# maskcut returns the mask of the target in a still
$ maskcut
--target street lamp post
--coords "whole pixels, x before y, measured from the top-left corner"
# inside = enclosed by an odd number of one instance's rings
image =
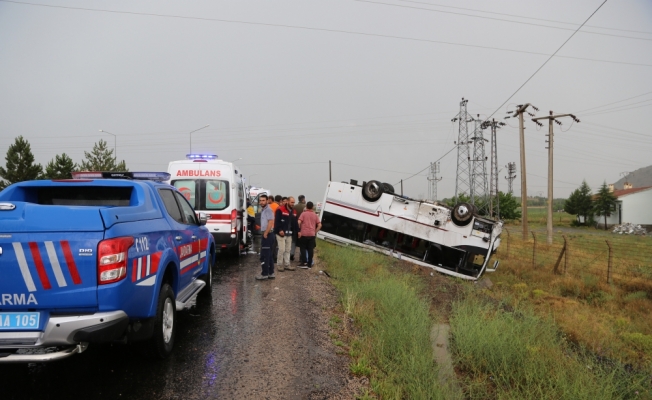
[[[101,132],[109,134],[113,136],[114,138],[114,162],[116,168],[117,166],[117,135],[114,134],[110,132],[100,129],[99,132]]]
[[[211,125],[206,125],[202,127],[194,130],[190,132],[189,131],[190,141],[189,152],[192,153],[192,133],[193,133],[202,129],[209,127]]]

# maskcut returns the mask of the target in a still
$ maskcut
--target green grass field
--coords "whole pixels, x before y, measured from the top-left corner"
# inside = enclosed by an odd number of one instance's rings
[[[651,398],[649,365],[644,362],[624,366],[631,357],[652,354],[652,337],[633,320],[647,317],[643,315],[620,316],[612,321],[614,329],[608,340],[618,340],[610,351],[595,348],[586,338],[606,333],[610,311],[627,304],[648,307],[647,293],[631,292],[597,304],[581,297],[565,298],[556,287],[571,288],[581,283],[588,293],[596,293],[606,287],[586,278],[561,277],[542,270],[533,275],[531,267],[522,267],[516,258],[503,262],[508,265],[490,278],[496,282],[492,290],[478,291],[468,282],[429,273],[430,269],[350,247],[341,247],[319,241],[319,257],[325,264],[340,295],[343,315],[332,318],[333,336],[351,357],[350,372],[370,377],[372,391],[362,398],[419,399],[456,398],[456,392],[438,383],[438,368],[434,361],[429,335],[433,323],[450,321],[452,355],[463,397],[473,399],[608,399]],[[341,328],[345,319],[352,319],[355,329],[345,334]],[[622,360],[615,353],[624,349],[627,344],[634,349]],[[554,306],[555,302],[565,305],[563,314]]]

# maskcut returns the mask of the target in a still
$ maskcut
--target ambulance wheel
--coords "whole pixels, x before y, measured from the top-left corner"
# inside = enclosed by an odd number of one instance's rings
[[[362,189],[362,195],[364,199],[370,202],[374,202],[378,200],[382,195],[384,191],[383,185],[381,182],[374,180],[365,183]]]
[[[164,359],[170,355],[172,351],[175,337],[176,329],[175,321],[176,317],[176,304],[173,291],[169,284],[164,283],[161,288],[157,304],[157,309],[154,324],[154,330],[153,335],[150,339],[148,345],[149,354],[154,358]]]
[[[473,217],[475,211],[475,207],[472,205],[464,202],[458,204],[453,208],[452,215],[452,220],[456,225],[461,226],[465,226],[469,224]]]
[[[241,232],[238,232],[236,235],[236,245],[232,247],[231,247],[230,251],[233,256],[235,256],[239,257],[241,254]]]
[[[382,183],[382,185],[384,193],[394,194],[395,192],[393,185],[392,185],[388,183]]]

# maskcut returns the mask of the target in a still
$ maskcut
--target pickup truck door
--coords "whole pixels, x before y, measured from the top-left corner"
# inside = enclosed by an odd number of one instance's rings
[[[159,189],[159,192],[171,219],[170,223],[172,228],[173,239],[176,249],[176,253],[179,259],[179,289],[181,290],[191,283],[196,277],[206,259],[206,248],[208,240],[208,232],[201,229],[194,212],[186,199],[179,193],[175,191],[167,189]]]

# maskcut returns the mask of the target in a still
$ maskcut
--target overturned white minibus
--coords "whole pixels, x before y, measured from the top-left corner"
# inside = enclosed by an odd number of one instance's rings
[[[382,253],[464,279],[476,280],[486,271],[496,271],[498,260],[488,269],[491,256],[499,246],[502,222],[478,216],[472,204],[461,203],[452,208],[441,204],[417,200],[395,194],[391,185],[377,181],[371,181],[358,185],[354,179],[349,182],[328,182],[321,215],[322,228],[317,237],[333,243],[358,246]]]

